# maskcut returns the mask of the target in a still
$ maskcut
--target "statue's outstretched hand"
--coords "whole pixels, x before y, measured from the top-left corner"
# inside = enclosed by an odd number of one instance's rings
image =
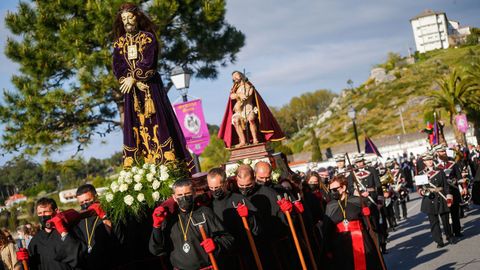
[[[132,77],[128,77],[121,81],[121,84],[120,89],[123,94],[125,94],[129,93],[132,87],[135,82],[135,79]]]

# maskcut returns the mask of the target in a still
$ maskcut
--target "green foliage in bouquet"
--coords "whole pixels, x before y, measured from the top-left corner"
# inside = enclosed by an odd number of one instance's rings
[[[175,161],[166,164],[158,165],[146,163],[142,165],[134,166],[128,169],[124,169],[119,173],[118,178],[111,183],[107,191],[104,192],[100,198],[101,203],[111,221],[115,223],[121,222],[125,223],[128,217],[133,217],[138,220],[146,216],[148,209],[153,209],[160,201],[165,200],[172,194],[171,189],[172,184],[178,179],[188,177],[188,171],[184,162]]]

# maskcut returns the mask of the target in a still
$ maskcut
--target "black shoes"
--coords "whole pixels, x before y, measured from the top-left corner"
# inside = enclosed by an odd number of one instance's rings
[[[448,243],[451,245],[455,245],[456,243],[456,239],[453,237],[451,237],[447,239]]]
[[[437,244],[437,248],[441,248],[445,247],[445,244],[442,242],[438,243]]]
[[[460,237],[458,238],[463,237],[465,236],[461,233],[454,234],[455,237]]]

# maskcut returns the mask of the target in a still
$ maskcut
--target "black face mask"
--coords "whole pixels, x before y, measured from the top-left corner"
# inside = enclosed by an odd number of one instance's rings
[[[93,201],[89,201],[91,202],[87,202],[81,205],[80,204],[81,210],[87,210],[89,207],[90,206],[93,204]]]
[[[45,230],[46,226],[47,221],[51,219],[52,217],[52,215],[47,215],[49,216],[44,215],[46,216],[41,216],[37,217],[39,218],[39,222],[41,225],[43,230],[44,228]]]
[[[334,190],[336,191],[331,191],[331,194],[330,192],[332,199],[337,200],[338,200],[342,197],[341,196],[338,190]]]
[[[255,185],[252,186],[243,188],[239,188],[239,192],[240,191],[242,195],[247,196],[248,196],[254,193],[255,189]]]
[[[183,210],[187,212],[190,212],[193,208],[194,204],[194,200],[193,195],[188,195],[178,198],[177,199],[177,203],[179,207]]]
[[[265,181],[256,180],[256,182],[258,185],[262,185],[263,187],[263,185],[269,187],[271,187],[273,183],[272,182],[271,180]]]
[[[225,197],[225,193],[223,189],[221,188],[220,188],[216,189],[217,190],[211,192],[212,195],[214,199],[221,199]]]
[[[308,186],[312,189],[310,190],[315,191],[319,189],[319,185],[317,184],[308,184]]]

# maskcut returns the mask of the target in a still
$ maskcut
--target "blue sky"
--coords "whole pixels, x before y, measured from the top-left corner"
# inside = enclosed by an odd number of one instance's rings
[[[318,89],[329,89],[337,93],[347,86],[346,81],[351,78],[357,86],[368,78],[370,69],[376,64],[385,60],[387,53],[391,51],[406,55],[409,47],[415,50],[412,32],[409,19],[427,9],[432,9],[446,12],[449,19],[459,21],[461,25],[480,26],[480,0],[362,0],[305,0],[301,1],[279,0],[232,0],[227,3],[226,20],[246,34],[246,44],[238,55],[237,63],[221,69],[218,80],[192,80],[189,94],[203,99],[205,116],[208,123],[219,125],[222,119],[231,83],[230,74],[233,70],[241,70],[246,69],[250,79],[256,86],[269,106],[281,106],[289,102],[292,97]],[[16,9],[18,1],[2,0],[0,4],[0,68],[0,89],[11,89],[10,76],[16,72],[17,66],[9,61],[3,54],[6,38],[10,34],[4,25],[4,17],[7,11]],[[121,150],[122,132],[111,134],[103,143],[98,137],[94,144],[83,152],[83,156],[101,158],[110,156],[113,152]],[[60,152],[51,157],[57,160],[67,158],[76,151],[76,146],[68,146]],[[172,102],[178,98],[178,93],[173,89],[169,95]],[[0,157],[0,165],[7,161],[11,156]]]

